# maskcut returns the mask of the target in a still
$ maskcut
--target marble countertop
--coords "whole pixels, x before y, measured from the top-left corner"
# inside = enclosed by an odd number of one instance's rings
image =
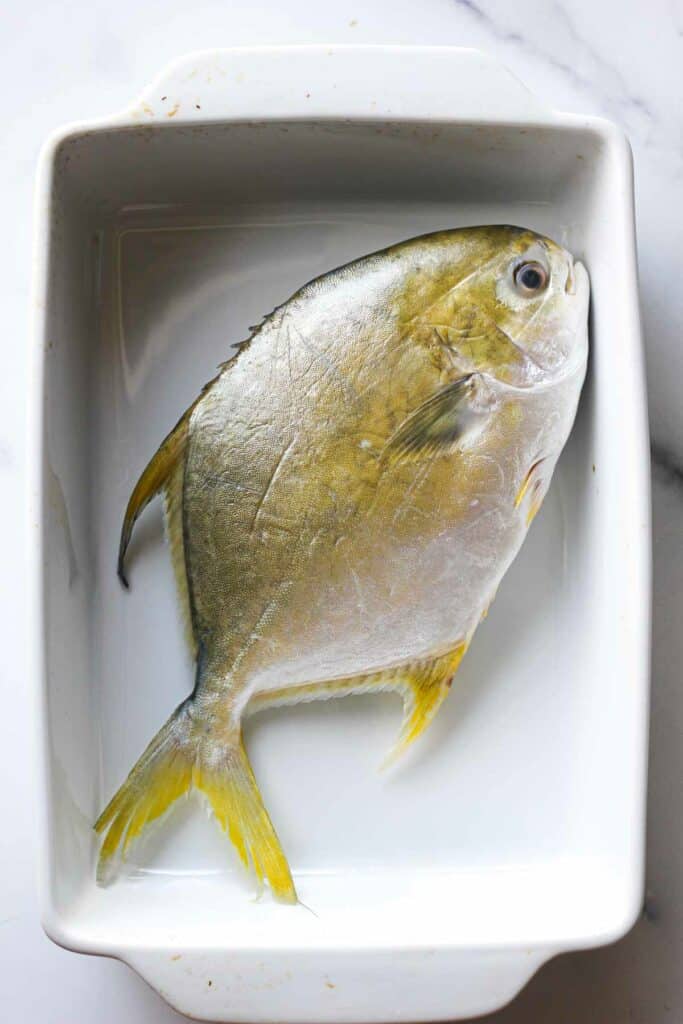
[[[48,132],[64,122],[108,113],[126,104],[168,60],[186,51],[222,45],[297,42],[452,44],[479,47],[500,59],[549,105],[563,110],[604,115],[624,127],[634,148],[642,307],[648,369],[653,461],[654,541],[654,627],[647,892],[643,915],[630,935],[612,947],[563,956],[546,965],[511,1006],[487,1019],[492,1024],[572,1024],[577,1020],[609,1024],[663,1024],[683,1020],[683,831],[681,827],[683,760],[683,694],[679,687],[683,662],[683,442],[682,247],[683,121],[679,110],[683,59],[683,6],[679,0],[544,2],[540,0],[379,0],[329,5],[300,0],[285,3],[206,0],[136,3],[28,1],[3,11],[1,79],[5,130],[0,176],[6,230],[2,280],[4,374],[0,379],[0,499],[4,566],[0,605],[4,655],[0,669],[4,706],[0,729],[4,784],[0,798],[3,837],[0,846],[0,976],[5,1020],[59,1024],[68,1020],[156,1024],[181,1019],[129,969],[111,960],[73,956],[50,943],[40,930],[35,892],[32,755],[34,726],[26,672],[26,620],[24,547],[25,431],[33,176],[39,146]]]

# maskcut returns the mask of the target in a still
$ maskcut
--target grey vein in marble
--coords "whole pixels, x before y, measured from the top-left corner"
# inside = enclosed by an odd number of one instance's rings
[[[456,6],[472,15],[498,40],[519,47],[535,58],[543,61],[562,73],[576,87],[590,95],[600,94],[605,111],[629,122],[629,129],[640,134],[645,127],[646,142],[650,130],[659,123],[659,116],[652,106],[639,96],[630,92],[625,75],[603,57],[595,47],[580,34],[564,6],[557,3],[552,4],[551,12],[556,24],[562,23],[568,45],[565,49],[575,48],[582,52],[603,74],[612,79],[613,87],[609,89],[580,72],[565,59],[557,56],[547,47],[542,47],[529,35],[508,28],[503,25],[498,15],[484,9],[483,5],[473,0],[455,0]],[[509,9],[514,12],[516,6],[510,5]],[[628,114],[637,115],[635,119]]]

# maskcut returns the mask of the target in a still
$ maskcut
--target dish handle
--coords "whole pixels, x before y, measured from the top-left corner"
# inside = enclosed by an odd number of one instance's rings
[[[131,109],[122,112],[116,120],[159,124],[203,122],[219,120],[336,119],[451,121],[482,123],[552,123],[558,117],[547,108],[503,65],[479,50],[451,47],[373,46],[320,46],[316,45],[213,50],[189,54],[171,63],[142,94]]]
[[[279,1024],[290,1020],[305,1024],[362,1024],[391,1020],[411,1022],[439,1019],[458,1020],[493,1012],[511,1000],[551,954],[549,950],[527,949],[456,950],[435,947],[409,950],[282,950],[258,957],[246,951],[150,949],[127,953],[125,959],[170,1005],[185,1015],[202,1020],[244,1022],[266,1020]]]

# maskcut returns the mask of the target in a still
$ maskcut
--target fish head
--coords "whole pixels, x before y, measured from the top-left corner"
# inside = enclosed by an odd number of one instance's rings
[[[560,378],[585,365],[587,354],[587,330],[589,283],[585,268],[564,248],[552,240],[527,229],[508,226],[487,226],[441,233],[438,244],[438,256],[428,265],[431,273],[425,273],[425,261],[419,263],[423,286],[413,308],[413,319],[436,332],[443,350],[444,370],[448,365],[457,372],[480,372],[517,386],[527,386]]]
[[[495,292],[495,300],[489,308],[498,328],[514,343],[527,360],[531,378],[563,376],[586,362],[587,350],[587,331],[589,288],[588,276],[583,264],[575,260],[570,252],[550,239],[527,231],[513,239],[508,251],[498,265],[495,283],[490,282],[490,289]]]

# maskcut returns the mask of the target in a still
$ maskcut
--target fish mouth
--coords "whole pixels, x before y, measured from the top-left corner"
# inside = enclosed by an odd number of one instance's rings
[[[568,261],[568,271],[564,290],[566,294],[573,296],[577,294],[583,282],[588,280],[587,272],[582,262],[574,259],[571,256]]]

